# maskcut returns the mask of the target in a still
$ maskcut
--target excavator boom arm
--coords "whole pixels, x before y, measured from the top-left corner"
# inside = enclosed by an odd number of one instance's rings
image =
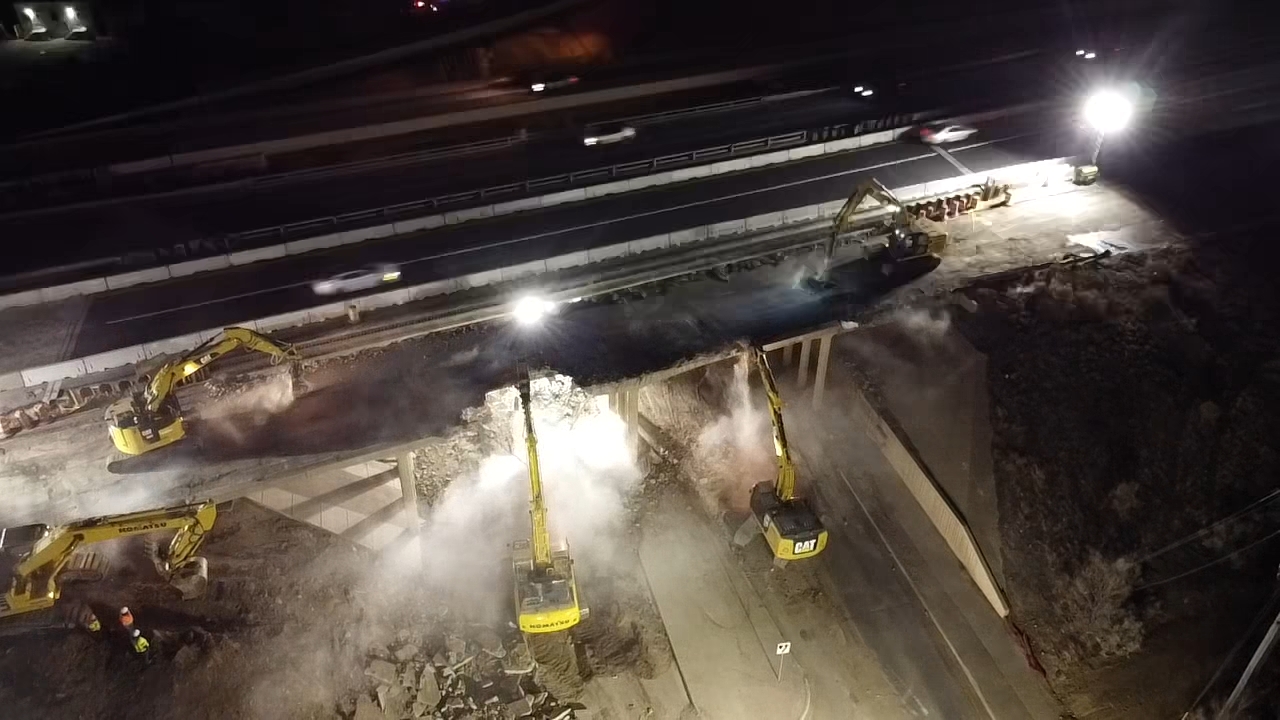
[[[552,556],[546,509],[543,495],[536,439],[531,406],[531,382],[527,372],[522,367],[519,389],[520,400],[523,410],[531,490],[530,513],[532,528],[533,563],[538,569],[552,566]]]
[[[224,329],[218,337],[196,348],[183,358],[166,364],[157,371],[146,390],[146,410],[153,412],[158,411],[177,383],[195,373],[223,355],[240,347],[270,355],[274,364],[289,359],[296,359],[300,356],[291,344],[277,342],[248,328],[233,327]]]
[[[840,235],[848,229],[849,221],[868,197],[874,198],[884,207],[889,208],[899,215],[905,213],[903,206],[894,193],[875,178],[870,178],[858,186],[839,211],[832,224],[832,228],[825,249],[825,256],[828,262],[834,257],[837,241]]]
[[[778,475],[774,492],[783,503],[792,500],[795,495],[796,473],[785,431],[782,415],[783,402],[777,387],[775,379],[769,367],[766,353],[762,348],[753,347],[751,351],[753,359],[766,391],[773,432],[775,451],[778,467]]]

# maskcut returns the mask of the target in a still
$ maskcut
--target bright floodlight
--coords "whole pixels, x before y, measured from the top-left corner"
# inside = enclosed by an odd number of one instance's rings
[[[1087,122],[1095,129],[1104,134],[1120,130],[1127,126],[1133,115],[1133,105],[1131,101],[1116,91],[1101,91],[1089,98],[1085,104],[1084,111],[1084,116]]]
[[[68,20],[75,21],[77,14],[75,8],[71,6],[65,6],[65,16]]]
[[[535,325],[554,309],[554,303],[545,299],[534,296],[526,296],[515,303],[512,313],[517,322],[523,325]]]
[[[35,20],[35,14],[33,9],[29,7],[23,7],[22,10],[23,14],[27,16],[31,20]]]

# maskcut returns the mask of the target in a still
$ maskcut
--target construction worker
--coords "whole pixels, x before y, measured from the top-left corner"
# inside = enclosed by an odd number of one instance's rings
[[[135,652],[140,655],[145,657],[150,645],[147,639],[143,637],[138,629],[133,629],[131,633],[130,640],[132,646]]]
[[[131,635],[134,630],[134,619],[130,610],[126,605],[120,609],[119,616],[119,622],[124,630]]]
[[[86,624],[85,625],[87,630],[91,633],[96,634],[100,632],[102,628],[100,621],[91,610],[87,614]]]

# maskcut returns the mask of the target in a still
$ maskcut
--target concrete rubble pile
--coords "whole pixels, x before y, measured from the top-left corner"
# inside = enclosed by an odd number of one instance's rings
[[[470,625],[465,632],[417,634],[401,631],[394,642],[372,653],[366,664],[367,691],[357,697],[351,720],[416,720],[420,718],[435,720],[570,720],[575,717],[575,709],[560,702],[534,681],[535,664],[523,636],[511,630],[503,635],[487,627]]]

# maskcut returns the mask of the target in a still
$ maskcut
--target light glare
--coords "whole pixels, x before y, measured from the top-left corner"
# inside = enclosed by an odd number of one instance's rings
[[[1089,125],[1100,132],[1105,134],[1119,131],[1126,127],[1132,118],[1133,110],[1133,103],[1118,92],[1108,90],[1099,92],[1088,99],[1084,107],[1084,116]]]
[[[533,296],[527,296],[517,301],[511,313],[519,324],[526,325],[535,325],[554,309],[554,303],[545,299]]]

